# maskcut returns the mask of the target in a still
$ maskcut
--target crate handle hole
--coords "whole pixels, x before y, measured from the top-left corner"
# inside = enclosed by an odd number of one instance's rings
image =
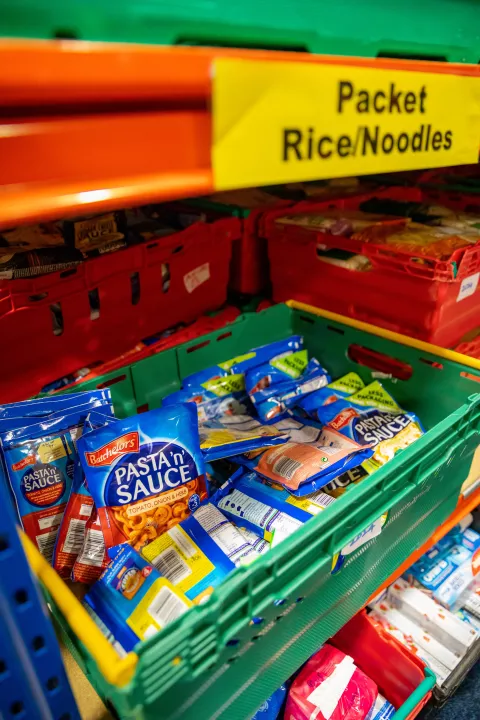
[[[305,598],[304,597],[300,597],[298,598],[297,598],[296,602],[299,603],[303,602]]]
[[[64,324],[62,307],[61,306],[61,302],[50,304],[50,309],[52,324],[52,331],[55,336],[59,336],[63,334],[64,328]]]
[[[187,349],[187,353],[191,353],[201,349],[202,348],[207,346],[210,342],[209,340],[206,340],[202,342],[188,348]]]
[[[48,292],[43,292],[45,293],[40,293],[32,295],[29,296],[29,301],[34,302],[38,302],[48,297]]]
[[[353,344],[348,347],[348,355],[349,359],[358,364],[364,366],[388,376],[404,381],[409,380],[413,374],[413,368],[407,363],[367,347]]]
[[[71,268],[60,272],[60,276],[61,278],[65,278],[73,275],[77,273],[77,269],[75,268]]]
[[[100,302],[99,289],[95,288],[88,292],[88,297],[90,309],[90,318],[92,321],[98,319],[100,316]]]
[[[434,368],[439,370],[443,370],[443,364],[426,358],[420,358],[420,362],[421,362]]]
[[[311,324],[313,325],[315,321],[314,320],[314,319],[308,316],[302,316],[304,315],[300,316],[300,320],[301,320],[306,323]]]
[[[158,246],[158,242],[153,242],[146,245],[147,250],[153,249],[157,247]]]
[[[161,267],[162,283],[162,293],[166,294],[169,290],[171,280],[170,267],[169,263],[162,263]]]
[[[253,636],[252,636],[251,640],[254,641],[256,641],[262,637],[262,636],[258,634]]]
[[[222,334],[217,337],[217,342],[225,339],[232,336],[232,332],[230,331]]]
[[[126,375],[124,374],[123,374],[107,380],[101,383],[96,386],[97,389],[103,389],[109,387],[118,383],[121,382],[126,379]]]
[[[469,380],[472,380],[476,382],[480,382],[480,376],[477,376],[467,372],[462,371],[461,373],[460,371],[460,376],[465,378]]]
[[[172,250],[172,254],[176,254],[182,251],[184,247],[183,245],[179,245]]]
[[[130,274],[131,292],[131,304],[136,305],[140,302],[140,277],[139,272],[134,272]]]
[[[343,336],[345,333],[346,332],[342,329],[334,326],[328,325],[327,328],[330,331]]]
[[[227,647],[233,647],[238,645],[240,641],[238,638],[233,638],[229,640],[228,640],[226,644]]]

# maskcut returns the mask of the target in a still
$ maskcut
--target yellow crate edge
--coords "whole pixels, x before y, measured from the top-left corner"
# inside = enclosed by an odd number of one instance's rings
[[[133,652],[129,652],[124,658],[120,658],[116,651],[104,636],[77,598],[40,553],[31,540],[20,530],[19,532],[25,553],[33,572],[51,594],[73,631],[94,658],[100,671],[107,682],[118,687],[128,684],[133,677],[138,660],[138,656]]]
[[[293,300],[289,300],[285,303],[290,307],[297,310],[303,311],[338,322],[386,339],[412,347],[423,352],[439,356],[444,359],[468,366],[476,370],[480,370],[480,360],[468,356],[442,347],[407,336],[361,321],[357,320],[310,305]]]

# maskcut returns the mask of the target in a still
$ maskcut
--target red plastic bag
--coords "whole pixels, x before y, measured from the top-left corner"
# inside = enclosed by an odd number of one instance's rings
[[[353,659],[336,648],[326,644],[305,664],[290,689],[284,716],[285,720],[366,720],[378,694],[378,690],[375,683],[354,665]]]

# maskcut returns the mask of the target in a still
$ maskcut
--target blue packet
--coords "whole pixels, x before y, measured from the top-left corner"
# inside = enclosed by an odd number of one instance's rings
[[[101,577],[90,589],[83,600],[93,611],[92,616],[94,620],[97,616],[126,652],[131,651],[140,640],[147,640],[187,611],[191,605],[187,598],[128,544],[123,544],[110,549],[111,561]]]
[[[378,694],[376,700],[368,714],[366,720],[389,720],[394,717],[396,711],[394,706],[384,697],[379,693]]]
[[[365,448],[353,441],[307,418],[301,419],[291,417],[272,425],[278,429],[288,430],[291,439],[281,446],[267,449],[259,453],[235,456],[232,460],[254,471],[270,482],[279,484],[295,496],[307,495],[325,486],[342,474],[356,467],[368,459],[372,453],[370,448]]]
[[[318,408],[325,406],[344,398],[351,396],[365,387],[365,385],[359,375],[355,372],[351,372],[321,388],[299,398],[295,400],[294,408],[294,412],[318,421],[318,416],[317,412]]]
[[[229,371],[234,374],[241,373],[245,373],[252,368],[261,364],[273,358],[279,358],[300,350],[303,348],[303,337],[298,335],[294,335],[289,338],[273,342],[266,345],[254,348],[249,352],[242,356],[235,358],[235,362],[231,361],[229,364]]]
[[[317,492],[301,499],[295,497],[278,485],[270,485],[252,472],[246,472],[240,469],[212,496],[212,501],[226,517],[240,527],[245,527],[274,545],[291,534],[312,517],[322,511],[336,500],[321,492]]]
[[[277,421],[287,416],[287,408],[295,404],[299,398],[323,387],[330,381],[330,377],[326,371],[315,358],[308,360],[306,349],[279,359],[274,359],[247,372],[245,378],[246,388],[260,418],[265,422]]]
[[[58,531],[70,493],[76,458],[76,443],[89,410],[83,410],[49,419],[34,425],[5,432],[0,435],[5,466],[17,507],[20,519],[26,533],[46,558],[51,561]]]
[[[258,554],[249,542],[213,503],[205,503],[190,516],[143,548],[142,555],[192,601],[197,604],[205,601],[230,572],[240,565],[248,563],[257,558]]]
[[[363,465],[369,472],[373,472],[394,457],[399,450],[403,449],[420,437],[424,432],[420,422],[415,414],[403,410],[383,387],[380,382],[375,381],[347,399],[339,400],[329,405],[319,408],[317,412],[319,421],[329,428],[330,432],[349,439],[362,447],[373,448],[373,456]]]
[[[281,711],[287,695],[287,689],[285,685],[281,685],[262,705],[251,719],[252,720],[277,720],[280,716]]]
[[[252,410],[251,403],[245,390],[245,380],[244,375],[227,375],[206,380],[202,385],[190,385],[163,398],[162,407],[188,402],[196,403],[198,415],[198,421],[202,422],[225,415],[242,415],[249,414]]]
[[[23,401],[15,403],[0,405],[0,420],[11,418],[36,418],[38,423],[42,417],[47,417],[53,414],[67,414],[72,407],[90,405],[92,409],[102,404],[112,405],[110,389],[108,388],[102,390],[97,390],[57,395]]]
[[[98,512],[107,548],[126,542],[139,549],[188,516],[207,497],[204,461],[200,450],[196,409],[190,402],[157,409],[111,423],[86,434],[78,440],[78,451],[88,486]]]
[[[211,419],[199,424],[200,447],[206,461],[212,461],[228,457],[239,453],[250,452],[284,443],[290,438],[288,432],[279,430],[271,426],[266,426],[250,416],[246,415],[232,415]]]

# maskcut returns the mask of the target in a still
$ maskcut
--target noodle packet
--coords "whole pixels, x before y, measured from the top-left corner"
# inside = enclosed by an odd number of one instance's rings
[[[297,496],[307,495],[323,487],[340,475],[366,461],[372,454],[372,450],[341,434],[328,426],[322,426],[307,418],[300,420],[291,417],[274,425],[278,429],[288,430],[291,439],[281,446],[267,449],[260,453],[252,453],[236,456],[232,460],[256,472],[268,481],[281,485],[290,493]]]
[[[267,483],[252,472],[244,472],[241,468],[212,496],[212,501],[225,516],[240,527],[244,527],[271,543],[273,542],[275,533],[282,539],[286,538],[312,517],[318,514],[336,500],[322,492],[313,493],[301,499],[294,497],[280,486]]]
[[[2,433],[0,437],[6,469],[22,525],[26,533],[46,558],[51,561],[58,531],[70,493],[76,458],[75,444],[82,431],[88,410],[76,410],[76,412],[48,419],[34,425]]]
[[[273,342],[263,346],[257,347],[244,355],[236,358],[230,362],[229,371],[234,374],[241,373],[245,373],[252,368],[273,359],[279,359],[297,351],[303,349],[303,337],[298,335],[294,335],[289,338]]]
[[[88,524],[92,514],[96,516],[93,499],[86,486],[84,473],[78,455],[75,457],[73,477],[71,490],[57,535],[53,556],[53,566],[62,578],[69,578],[80,553],[85,556],[84,547]],[[90,412],[85,421],[83,432],[87,432],[106,423],[115,421],[114,417],[98,412]],[[105,552],[102,534],[103,557],[100,553],[100,564],[89,563],[95,570],[89,569],[86,574],[87,579],[81,579],[82,572],[77,568],[75,579],[84,582],[92,582],[97,579],[106,565],[104,561]],[[98,551],[92,559],[94,563],[98,557]]]
[[[145,560],[127,543],[110,548],[111,561],[100,579],[93,585],[85,596],[84,602],[94,612],[90,614],[95,621],[97,616],[112,634],[123,650],[127,652],[133,649],[138,642],[150,638],[188,610],[191,604],[183,594],[173,586],[171,582]]]
[[[77,406],[88,406],[92,409],[101,405],[112,405],[110,389],[107,389],[55,395],[8,404],[0,405],[0,420],[11,418],[37,418],[36,422],[40,422],[42,418],[50,416],[53,414],[60,414],[64,415]]]
[[[302,414],[313,419],[318,421],[318,416],[317,412],[318,408],[332,403],[356,393],[366,386],[358,374],[354,372],[350,372],[340,378],[317,390],[296,400],[294,410],[296,414]]]
[[[274,427],[262,425],[259,421],[249,415],[238,415],[230,416],[226,415],[199,424],[200,446],[203,455],[206,461],[213,461],[241,453],[262,449],[287,442],[289,436],[288,432],[278,430]]]
[[[126,541],[138,550],[178,523],[198,507],[207,494],[204,461],[200,450],[196,410],[190,402],[154,410],[114,422],[84,435],[78,442],[78,451],[88,486],[98,511],[107,549]]]
[[[208,380],[201,384],[188,386],[163,398],[162,407],[188,402],[196,403],[199,423],[224,415],[241,415],[248,414],[251,409],[251,404],[245,389],[245,379],[243,374],[219,376]]]
[[[393,458],[398,451],[408,446],[424,433],[421,423],[415,414],[403,410],[383,387],[379,381],[374,381],[354,395],[318,409],[318,418],[331,431],[363,447],[373,448],[373,456],[363,465],[369,472],[373,472]]]
[[[249,563],[258,558],[258,554],[250,543],[216,506],[209,502],[200,507],[178,525],[174,527],[143,548],[142,555],[190,600],[197,604],[205,602],[215,589],[236,567]]]
[[[260,418],[265,422],[269,422],[282,419],[288,415],[287,408],[296,403],[299,398],[323,387],[330,381],[330,377],[326,371],[315,358],[308,360],[307,351],[303,350],[279,359],[275,358],[269,362],[248,371],[245,378],[246,388]]]

